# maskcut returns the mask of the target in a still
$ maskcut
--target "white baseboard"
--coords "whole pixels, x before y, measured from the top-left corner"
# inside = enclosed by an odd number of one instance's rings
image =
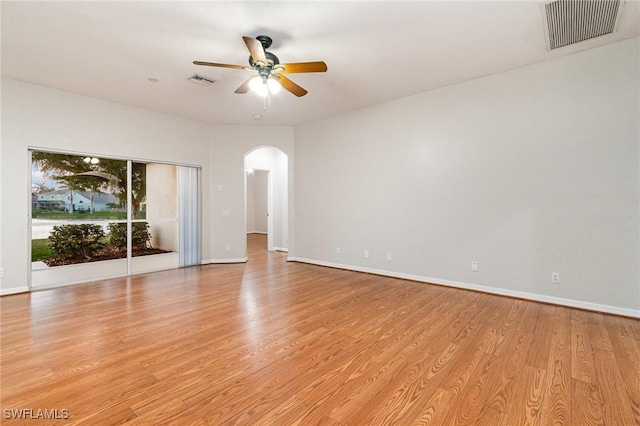
[[[217,264],[238,263],[246,263],[248,260],[247,256],[243,258],[238,258],[218,259],[214,259],[202,260],[201,263],[202,265],[209,264]]]
[[[257,234],[268,235],[268,232],[256,231],[248,231],[247,234]]]
[[[114,279],[124,278],[130,276],[126,274],[117,274],[115,275],[105,276],[97,278],[76,280],[77,281],[62,282],[49,284],[37,285],[32,285],[31,291],[35,292],[38,291],[48,290],[65,287],[79,285],[84,284],[101,282]],[[69,266],[74,266],[72,265],[66,265]]]
[[[276,251],[283,252],[287,252],[288,254],[288,248],[278,247],[274,247],[274,250]]]
[[[28,286],[22,286],[20,287],[15,287],[4,289],[0,289],[0,296],[4,296],[9,295],[23,293],[28,292],[30,291]]]
[[[529,300],[581,309],[630,317],[640,318],[640,310],[631,309],[576,300],[506,289],[499,288],[422,276],[389,271],[357,266],[347,265],[296,257],[288,257],[286,261],[291,261],[341,269],[415,281],[463,289]]]

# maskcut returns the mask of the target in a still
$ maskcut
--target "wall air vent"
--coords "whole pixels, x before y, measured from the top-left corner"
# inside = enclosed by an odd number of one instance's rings
[[[620,0],[557,0],[544,5],[544,11],[548,42],[550,50],[577,43],[614,32],[622,4]]]
[[[188,81],[197,84],[204,86],[209,86],[215,83],[217,81],[216,80],[197,74],[195,74],[189,78]]]

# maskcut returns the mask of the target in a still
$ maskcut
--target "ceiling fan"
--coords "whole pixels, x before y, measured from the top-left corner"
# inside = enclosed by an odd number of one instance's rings
[[[249,66],[245,66],[198,61],[194,61],[194,65],[201,65],[236,69],[255,70],[258,74],[251,77],[234,91],[238,94],[243,94],[253,89],[260,96],[267,96],[280,90],[281,87],[299,97],[303,96],[308,92],[283,74],[318,72],[327,72],[327,65],[321,61],[281,64],[277,56],[265,50],[272,45],[272,39],[264,34],[254,38],[244,36],[243,39],[250,53]]]

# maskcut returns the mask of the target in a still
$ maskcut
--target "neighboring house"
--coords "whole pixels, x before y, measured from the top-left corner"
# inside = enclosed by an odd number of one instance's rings
[[[105,194],[94,192],[85,192],[71,191],[67,189],[60,189],[43,193],[37,195],[37,199],[34,203],[34,207],[48,207],[62,210],[69,211],[71,203],[74,211],[109,211],[109,204],[119,204],[119,199],[112,194]]]
[[[69,190],[65,189],[59,189],[57,190],[40,193],[36,195],[36,200],[32,200],[32,208],[42,208],[56,210],[65,210],[65,208],[68,204],[68,200]]]
[[[119,205],[120,201],[117,197],[112,194],[106,194],[91,192],[85,193],[80,193],[85,199],[89,199],[89,203],[93,203],[93,211],[106,211],[110,210],[110,205]]]

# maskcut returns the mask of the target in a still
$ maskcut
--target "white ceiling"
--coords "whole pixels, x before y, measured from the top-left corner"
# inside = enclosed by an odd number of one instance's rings
[[[541,1],[483,2],[432,1],[262,2],[157,2],[153,1],[117,2],[2,2],[2,76],[209,123],[293,125],[330,116],[471,79],[551,59],[640,35],[640,2],[624,2],[617,32],[551,52],[546,50]],[[249,56],[241,36],[270,35],[274,41],[270,49],[283,63],[323,60],[328,64],[328,73],[290,74],[290,78],[310,92],[300,99],[284,91],[271,99],[271,104],[264,112],[262,99],[252,94],[238,95],[233,92],[249,76],[250,71],[196,66],[194,60],[246,65]],[[195,72],[219,81],[209,88],[186,81]],[[253,120],[254,114],[263,115],[262,121]]]

